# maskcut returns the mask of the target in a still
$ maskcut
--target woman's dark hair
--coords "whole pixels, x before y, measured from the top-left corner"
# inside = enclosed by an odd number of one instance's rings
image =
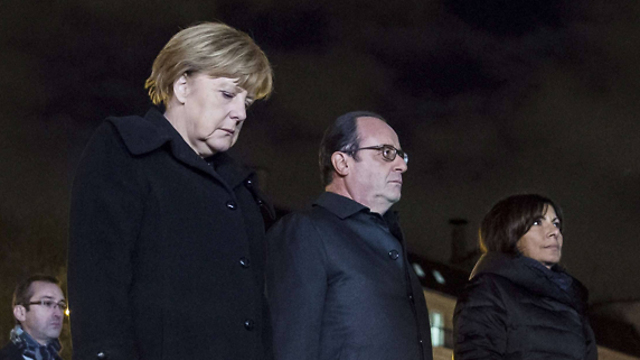
[[[522,194],[508,197],[496,203],[486,215],[482,221],[480,229],[480,247],[483,252],[498,252],[510,254],[518,254],[516,244],[521,237],[528,232],[535,221],[545,214],[548,206],[551,206],[555,211],[560,223],[560,229],[562,232],[563,220],[563,215],[561,209],[551,199],[535,194]]]
[[[379,115],[372,112],[364,111],[354,111],[342,115],[335,120],[333,124],[326,129],[321,142],[319,152],[319,164],[321,173],[322,185],[327,186],[332,182],[334,169],[331,160],[332,154],[337,151],[343,151],[352,154],[352,157],[357,161],[357,154],[354,152],[349,152],[359,147],[357,124],[356,120],[361,117],[371,117],[379,119],[386,122],[386,120]]]

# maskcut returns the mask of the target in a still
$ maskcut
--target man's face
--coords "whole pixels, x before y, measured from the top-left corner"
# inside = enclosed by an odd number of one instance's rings
[[[44,345],[51,340],[58,338],[62,329],[64,314],[64,310],[57,305],[65,302],[64,296],[61,290],[56,284],[40,281],[35,281],[29,287],[34,292],[28,302],[49,301],[55,304],[52,308],[39,304],[29,305],[29,311],[22,305],[16,305],[14,308],[14,316],[19,320],[24,331],[41,344]]]
[[[382,157],[382,150],[362,149],[355,154],[360,161],[350,158],[349,165],[349,174],[346,179],[347,185],[354,200],[368,207],[374,212],[383,213],[387,211],[389,207],[401,199],[402,175],[408,168],[402,156],[397,156],[392,162]],[[401,149],[397,135],[393,129],[382,120],[371,117],[362,117],[357,119],[357,126],[360,142],[359,147],[364,148],[373,146],[390,145],[397,149]]]

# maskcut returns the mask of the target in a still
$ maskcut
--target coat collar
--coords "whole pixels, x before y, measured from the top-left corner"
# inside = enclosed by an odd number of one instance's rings
[[[392,209],[390,209],[381,216],[380,214],[371,212],[369,208],[353,200],[338,194],[332,192],[326,191],[313,203],[313,206],[319,206],[327,210],[335,215],[342,220],[361,212],[368,213],[383,219],[386,224],[394,236],[402,242],[405,240],[399,225],[399,217],[397,212]]]
[[[472,279],[486,273],[494,274],[507,279],[512,282],[540,296],[553,298],[561,302],[571,305],[579,311],[584,311],[582,304],[586,303],[588,296],[588,290],[576,279],[567,274],[561,266],[555,266],[550,270],[545,268],[543,269],[533,266],[528,262],[531,260],[523,256],[511,256],[507,254],[495,252],[487,252],[478,261],[471,274],[470,279]],[[551,278],[555,276],[568,276],[571,280],[571,288],[567,291],[563,291]]]
[[[116,128],[128,150],[134,155],[142,155],[153,151],[159,148],[168,142],[172,140],[172,135],[165,124],[172,128],[171,124],[164,117],[157,108],[151,108],[142,119],[138,116],[116,117],[111,117],[106,120],[111,122]]]
[[[315,206],[320,206],[326,209],[341,219],[345,219],[359,212],[365,212],[372,213],[369,208],[353,200],[332,192],[326,191],[312,204]],[[392,209],[390,209],[381,216],[388,224],[394,224],[398,222],[398,213]]]
[[[143,118],[137,116],[119,117],[113,117],[106,119],[115,126],[129,152],[135,156],[141,156],[152,152],[168,144],[169,150],[174,157],[185,164],[209,175],[231,189],[253,176],[254,172],[238,163],[225,153],[219,153],[207,159],[203,159],[193,151],[171,124],[156,107],[152,107]],[[209,164],[213,162],[216,166],[216,170]]]
[[[351,216],[356,213],[369,210],[369,208],[351,199],[335,193],[327,191],[320,195],[320,197],[312,204],[315,206],[320,206],[326,209],[338,217],[343,220]]]

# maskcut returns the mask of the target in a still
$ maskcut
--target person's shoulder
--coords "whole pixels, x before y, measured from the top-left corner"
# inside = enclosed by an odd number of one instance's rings
[[[85,168],[104,167],[106,162],[111,163],[120,163],[123,159],[130,158],[132,154],[126,145],[122,137],[109,117],[97,127],[88,141],[84,149],[79,167],[81,169]]]
[[[503,287],[512,285],[511,281],[508,278],[496,273],[486,272],[485,273],[481,273],[477,275],[469,281],[470,284],[474,284],[477,286],[499,286]]]
[[[480,296],[481,297],[489,296],[494,297],[501,297],[505,294],[510,294],[516,292],[517,284],[515,284],[509,279],[499,274],[487,272],[488,273],[481,273],[472,278],[464,289],[461,297],[464,298],[471,297],[471,298]]]
[[[458,297],[456,305],[456,313],[473,309],[481,311],[493,311],[497,309],[503,314],[513,301],[512,297],[517,295],[519,292],[509,280],[499,275],[491,273],[482,273],[470,280]]]
[[[137,115],[121,117],[108,117],[96,133],[107,132],[111,134],[116,133],[121,139],[131,153],[135,155],[139,155],[154,150],[171,139],[170,135],[166,132],[167,121],[161,113],[156,109],[152,107],[143,118]]]
[[[92,176],[96,173],[103,173],[106,169],[122,174],[130,172],[127,164],[133,165],[132,160],[141,155],[149,153],[163,145],[169,139],[156,130],[153,130],[153,126],[148,119],[137,116],[128,116],[126,117],[110,117],[105,120],[96,128],[84,149],[77,170],[77,176]],[[163,117],[159,111],[157,116]]]
[[[308,227],[314,219],[313,209],[309,208],[305,208],[305,209],[293,211],[287,214],[282,217],[270,228],[269,233],[280,232],[288,229],[304,227]]]
[[[0,360],[21,360],[23,359],[22,354],[20,350],[14,343],[10,342],[9,342],[1,349],[0,350]]]
[[[124,134],[132,133],[137,134],[141,134],[148,130],[155,131],[156,126],[151,122],[148,116],[143,117],[138,115],[130,115],[128,116],[113,116],[107,117],[104,121],[101,126],[113,126],[119,133]]]
[[[109,117],[102,121],[96,128],[89,141],[89,146],[99,146],[102,144],[120,143],[124,145],[124,141],[125,137],[131,137],[126,134],[139,133],[143,133],[147,126],[144,118],[137,116],[126,116],[124,117]]]
[[[282,217],[271,226],[267,233],[267,238],[274,242],[284,241],[288,242],[294,241],[315,242],[324,238],[320,233],[325,233],[327,228],[331,227],[332,223],[338,221],[335,216],[331,216],[330,212],[323,208],[318,206],[309,205],[302,209],[291,212]]]

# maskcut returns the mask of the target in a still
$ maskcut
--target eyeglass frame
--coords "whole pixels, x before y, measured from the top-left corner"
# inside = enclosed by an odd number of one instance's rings
[[[404,150],[398,149],[391,145],[385,144],[384,145],[380,145],[344,150],[343,152],[349,153],[353,155],[358,151],[363,150],[393,150],[393,157],[391,158],[386,157],[384,151],[382,151],[382,155],[384,159],[390,162],[394,161],[397,155],[400,155],[407,165],[409,160],[408,155]]]
[[[60,310],[64,312],[67,308],[68,305],[66,301],[61,301],[56,303],[55,301],[47,299],[43,299],[38,301],[33,301],[20,305],[27,306],[36,305],[40,305],[45,307],[51,310],[55,309],[55,307],[59,308]],[[46,304],[51,302],[51,305]]]

